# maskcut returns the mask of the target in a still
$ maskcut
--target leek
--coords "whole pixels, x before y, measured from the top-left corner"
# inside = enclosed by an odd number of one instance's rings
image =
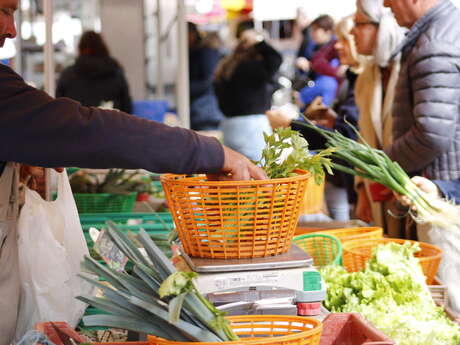
[[[80,300],[104,311],[110,314],[87,316],[83,318],[84,326],[101,326],[121,328],[154,335],[170,340],[184,342],[190,341],[211,342],[233,341],[239,339],[230,326],[223,313],[215,308],[197,289],[193,280],[197,273],[191,272],[178,272],[168,259],[156,245],[145,231],[141,230],[136,239],[132,240],[112,223],[108,223],[107,233],[115,244],[129,259],[133,265],[132,273],[118,272],[101,264],[89,257],[85,257],[82,267],[82,271],[95,275],[100,279],[107,281],[110,285],[105,285],[83,273],[81,277],[103,291],[103,297],[85,296],[76,297]],[[133,241],[141,244],[147,253],[147,257],[143,256]]]

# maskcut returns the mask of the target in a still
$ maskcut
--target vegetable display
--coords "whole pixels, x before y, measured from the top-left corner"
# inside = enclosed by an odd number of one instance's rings
[[[138,171],[133,171],[128,174],[124,169],[109,169],[109,170],[102,180],[97,174],[89,173],[83,170],[78,171],[71,176],[69,181],[74,193],[99,193],[122,194],[128,194],[132,192],[145,193],[151,194],[157,191],[152,184],[152,180],[150,176],[145,176]]]
[[[350,125],[357,133],[362,143],[355,141],[344,136],[337,131],[333,132],[322,129],[308,122],[296,122],[296,124],[309,128],[318,132],[327,139],[327,146],[335,148],[331,155],[352,165],[356,169],[352,169],[336,163],[332,163],[332,167],[340,171],[365,178],[379,183],[402,196],[407,197],[416,210],[416,213],[410,211],[412,216],[417,223],[428,223],[446,228],[456,228],[458,221],[458,217],[460,214],[460,207],[438,197],[431,196],[423,192],[414,184],[406,173],[397,162],[392,161],[382,150],[375,149],[365,142],[356,129],[350,123]]]
[[[107,232],[115,244],[129,259],[133,265],[132,273],[118,272],[101,264],[89,257],[85,257],[82,267],[82,271],[94,275],[110,284],[104,284],[83,273],[81,277],[103,291],[103,297],[85,296],[78,296],[80,300],[106,312],[110,314],[84,316],[83,321],[86,326],[101,326],[119,328],[155,335],[169,340],[185,342],[191,341],[214,342],[238,340],[223,313],[218,310],[205,298],[197,290],[192,279],[197,274],[192,272],[178,272],[169,260],[155,244],[144,230],[140,230],[137,240],[148,255],[143,255],[135,243],[112,223],[109,223]]]
[[[425,281],[425,277],[417,260],[412,254],[419,249],[407,243],[403,245],[390,243],[376,247],[364,270],[360,272],[349,273],[341,266],[327,266],[320,271],[327,284],[327,297],[324,305],[332,312],[358,312],[399,345],[430,345],[434,344],[453,345],[460,345],[460,328],[449,320],[441,307],[437,307],[432,299]]]

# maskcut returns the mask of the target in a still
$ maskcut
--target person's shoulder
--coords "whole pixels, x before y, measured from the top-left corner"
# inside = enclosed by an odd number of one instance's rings
[[[458,41],[458,37],[460,36],[460,9],[453,5],[449,8],[432,20],[432,22],[428,25],[418,41],[418,45],[444,45],[442,44],[452,45],[460,48]]]
[[[0,79],[2,84],[6,83],[7,82],[24,82],[20,75],[15,72],[12,68],[6,65],[0,63]]]

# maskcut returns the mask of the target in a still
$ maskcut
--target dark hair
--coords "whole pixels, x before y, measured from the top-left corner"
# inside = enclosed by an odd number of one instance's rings
[[[246,30],[250,29],[254,29],[254,22],[251,20],[246,20],[239,22],[236,29],[236,38],[239,39],[240,39],[242,33]]]
[[[102,37],[100,34],[93,31],[87,31],[83,33],[80,39],[78,47],[80,56],[85,55],[97,56],[102,57],[107,57],[110,55],[109,50]]]
[[[260,58],[260,53],[258,48],[253,45],[248,47],[246,42],[240,41],[237,45],[232,53],[226,57],[221,60],[216,69],[215,74],[215,80],[217,81],[230,80],[239,64],[244,61],[252,60]]]
[[[325,31],[333,31],[334,29],[334,21],[332,17],[328,15],[322,15],[318,17],[309,25],[313,28],[314,27],[323,29]]]

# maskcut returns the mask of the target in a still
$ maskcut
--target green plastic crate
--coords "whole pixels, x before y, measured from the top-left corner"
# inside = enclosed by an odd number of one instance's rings
[[[105,224],[109,220],[117,224],[126,224],[130,220],[138,220],[144,223],[162,223],[162,221],[166,223],[173,223],[172,213],[168,212],[144,213],[122,212],[118,212],[116,213],[90,213],[80,214],[80,222],[83,226],[89,224],[95,226],[99,224]]]
[[[310,255],[313,259],[314,265],[320,267],[330,264],[341,264],[342,256],[342,247],[340,241],[335,237],[331,235],[321,234],[305,234],[293,238],[292,242]]]
[[[137,193],[135,192],[128,194],[118,194],[96,193],[77,193],[73,194],[79,213],[103,213],[126,212],[131,212],[133,209],[135,204]]]

